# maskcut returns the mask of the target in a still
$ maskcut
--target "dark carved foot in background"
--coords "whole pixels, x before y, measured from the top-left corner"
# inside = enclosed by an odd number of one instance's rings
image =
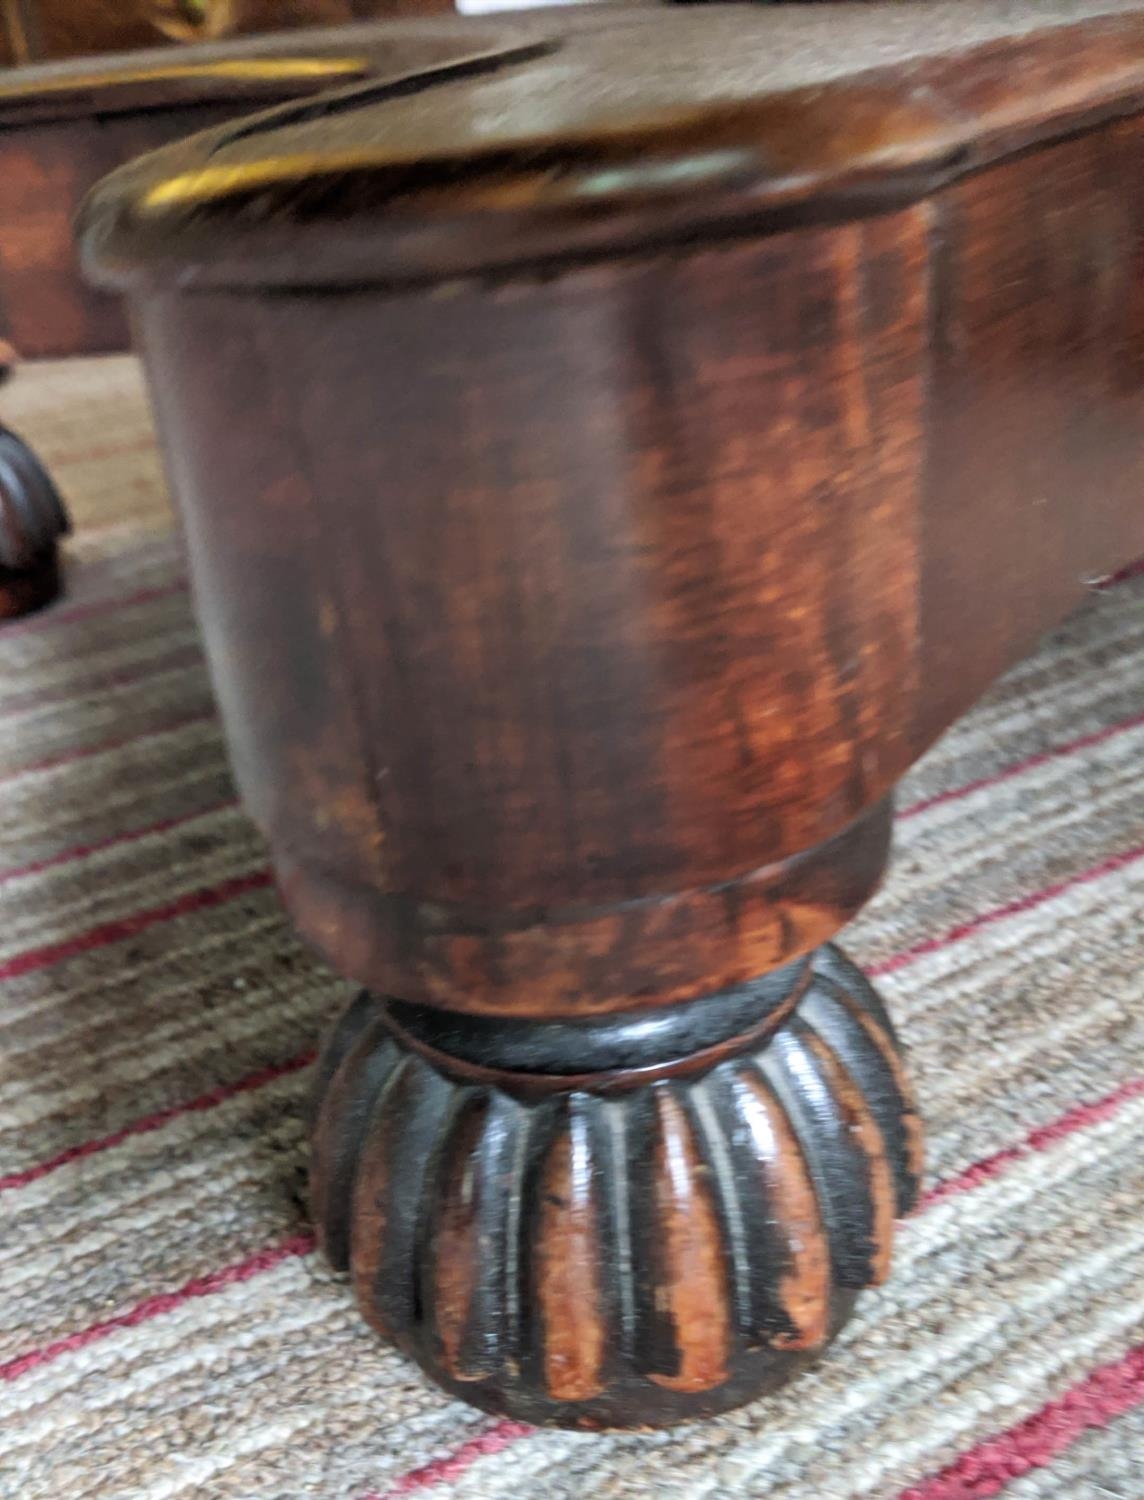
[[[858,1291],[887,1275],[895,1219],[913,1208],[921,1165],[921,1135],[889,1020],[869,983],[837,949],[826,947],[752,985],[672,1009],[558,1024],[468,1018],[362,994],[343,1016],[322,1057],[313,1136],[313,1208],[326,1252],[337,1269],[351,1269],[358,1297],[369,1320],[450,1392],[488,1410],[538,1423],[585,1427],[661,1424],[715,1413],[776,1387],[812,1360],[845,1322]]]
[[[50,603],[59,593],[58,541],[69,529],[67,514],[53,481],[32,450],[14,433],[0,425],[0,621],[27,614]],[[0,363],[0,379],[5,369]]]

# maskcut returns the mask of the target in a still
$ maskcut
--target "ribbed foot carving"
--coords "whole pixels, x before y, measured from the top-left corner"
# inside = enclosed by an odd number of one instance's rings
[[[585,1427],[663,1424],[718,1412],[782,1384],[818,1354],[848,1317],[858,1291],[887,1275],[895,1220],[915,1204],[922,1140],[889,1021],[870,984],[838,950],[827,947],[753,985],[676,1008],[579,1023],[495,1022],[360,996],[344,1015],[324,1052],[315,1110],[313,1205],[322,1241],[334,1266],[349,1270],[368,1319],[449,1391],[485,1409],[538,1423]]]

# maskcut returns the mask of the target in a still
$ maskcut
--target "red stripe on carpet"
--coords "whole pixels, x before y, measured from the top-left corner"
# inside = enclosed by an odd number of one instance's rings
[[[1144,727],[1144,712],[1067,743],[1035,754],[1011,765],[998,772],[920,801],[898,812],[897,817],[901,820],[911,819],[935,807],[959,800],[977,791],[996,786],[1052,761],[1065,758],[1102,744],[1136,728]]]
[[[117,594],[70,606],[65,604],[43,611],[12,625],[5,625],[5,639],[17,635],[38,633],[46,628],[65,625],[115,610],[124,609],[156,602],[188,591],[189,585],[184,577],[171,583],[156,586],[127,595]]]
[[[0,1379],[9,1382],[68,1353],[80,1350],[118,1330],[130,1328],[172,1311],[189,1301],[214,1294],[272,1269],[287,1260],[312,1253],[316,1243],[312,1233],[297,1234],[277,1246],[259,1252],[238,1263],[188,1282],[174,1292],[150,1296],[125,1313],[90,1326],[85,1329],[0,1364]]]
[[[264,868],[184,895],[160,906],[92,928],[71,938],[23,951],[0,964],[0,981],[9,980],[69,959],[136,936],[154,926],[185,915],[215,907],[246,893],[267,888],[273,884],[271,872]]]
[[[132,668],[93,674],[89,677],[43,693],[13,695],[0,704],[0,714],[3,718],[78,700],[97,692],[119,691],[150,681],[166,672],[192,667],[204,668],[202,649],[197,643],[181,646]]]
[[[134,843],[148,837],[168,833],[195,821],[226,811],[238,809],[237,799],[229,798],[221,802],[195,811],[161,820],[155,823],[111,835],[102,840],[72,847],[23,866],[0,871],[0,885],[22,878],[33,876],[57,867],[61,867],[110,849]]]
[[[1079,1129],[1098,1123],[1113,1116],[1122,1105],[1144,1094],[1144,1077],[1131,1080],[1102,1098],[1091,1103],[1076,1106],[1049,1124],[1033,1131],[1018,1145],[1007,1148],[977,1162],[955,1176],[937,1184],[924,1195],[920,1207],[924,1209],[948,1197],[974,1188],[999,1175],[1012,1163],[1030,1154],[1042,1151]]]
[[[979,915],[969,921],[868,968],[869,977],[879,977],[895,972],[920,958],[942,950],[998,922],[1033,910],[1058,896],[1092,882],[1106,875],[1129,867],[1144,858],[1144,844],[1107,858],[1090,868],[1012,902]]]
[[[459,1477],[479,1458],[495,1454],[537,1430],[526,1424],[507,1420],[497,1423],[455,1450],[453,1454],[442,1457],[405,1474],[387,1491],[370,1493],[361,1500],[396,1500],[419,1490]]]
[[[216,714],[213,707],[122,738],[76,748],[39,762],[30,763],[0,774],[0,786],[20,779],[26,776],[52,771],[102,754],[114,752],[144,741],[180,731],[195,724],[214,721]]]
[[[1101,591],[1110,589],[1137,578],[1144,577],[1144,557],[1135,562],[1127,565],[1100,582],[1096,587]]]
[[[1140,1344],[1118,1361],[1099,1367],[1069,1389],[1064,1395],[1048,1402],[1035,1413],[992,1438],[975,1445],[937,1475],[903,1491],[898,1500],[989,1500],[1019,1476],[1046,1467],[1089,1430],[1102,1428],[1144,1402],[1144,1344]]]
[[[72,1146],[54,1157],[24,1170],[0,1177],[0,1192],[20,1188],[43,1178],[70,1163],[116,1147],[128,1139],[156,1131],[178,1118],[211,1110],[229,1100],[257,1090],[306,1068],[316,1060],[316,1049],[309,1049],[295,1057],[253,1072],[230,1084],[220,1085],[196,1098],[173,1105],[139,1119],[113,1133]]]
[[[1144,1403],[1144,1348],[1142,1344],[1119,1361],[1097,1369],[1062,1396],[1049,1402],[1029,1418],[970,1450],[932,1479],[904,1491],[898,1500],[987,1500],[1001,1492],[1010,1481],[1033,1470],[1045,1467],[1089,1430],[1106,1427],[1111,1421]],[[392,1500],[460,1477],[480,1458],[498,1453],[538,1430],[518,1422],[501,1421],[448,1455],[402,1475],[388,1490],[368,1493],[362,1500]]]

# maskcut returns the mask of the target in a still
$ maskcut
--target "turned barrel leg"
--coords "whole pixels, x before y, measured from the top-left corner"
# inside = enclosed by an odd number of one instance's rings
[[[920,1149],[892,1034],[870,988],[827,944],[871,897],[888,858],[891,789],[914,757],[920,572],[913,446],[901,427],[930,325],[915,287],[918,223],[899,216],[839,242],[830,230],[700,254],[416,294],[265,298],[254,293],[140,298],[137,325],[151,368],[208,650],[243,799],[269,837],[281,895],[300,930],[339,972],[367,988],[327,1051],[315,1133],[315,1214],[332,1263],[350,1271],[368,1317],[450,1391],[494,1412],[577,1427],[667,1423],[736,1405],[786,1379],[829,1342],[861,1289],[887,1274],[893,1221],[912,1204]],[[854,328],[863,348],[840,356],[834,330]]]
[[[444,1387],[486,1409],[534,1422],[585,1427],[663,1423],[718,1412],[782,1383],[817,1355],[846,1320],[858,1292],[887,1275],[895,1220],[915,1205],[921,1163],[921,1135],[892,1026],[873,988],[836,947],[824,946],[753,984],[661,1012],[612,1015],[589,1024],[494,1020],[456,1015],[361,993],[334,1030],[321,1061],[313,1134],[313,1207],[324,1249],[337,1269],[349,1270],[365,1316]]]

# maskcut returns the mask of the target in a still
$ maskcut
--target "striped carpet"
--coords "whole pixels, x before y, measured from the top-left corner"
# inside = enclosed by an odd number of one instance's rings
[[[1,397],[4,418],[36,442],[71,500],[77,524],[66,603],[0,632],[0,1493],[23,1500],[410,1496],[633,1497],[944,1500],[1144,1498],[1144,567],[1113,580],[938,746],[903,787],[893,878],[846,937],[901,1019],[930,1135],[930,1182],[922,1213],[903,1230],[891,1284],[871,1295],[828,1359],[798,1386],[725,1419],[650,1435],[539,1434],[448,1402],[362,1328],[345,1287],[315,1256],[303,1211],[304,1151],[300,1110],[315,1035],[346,994],[296,942],[275,904],[261,842],[235,806],[136,369],[128,359],[26,367]]]

